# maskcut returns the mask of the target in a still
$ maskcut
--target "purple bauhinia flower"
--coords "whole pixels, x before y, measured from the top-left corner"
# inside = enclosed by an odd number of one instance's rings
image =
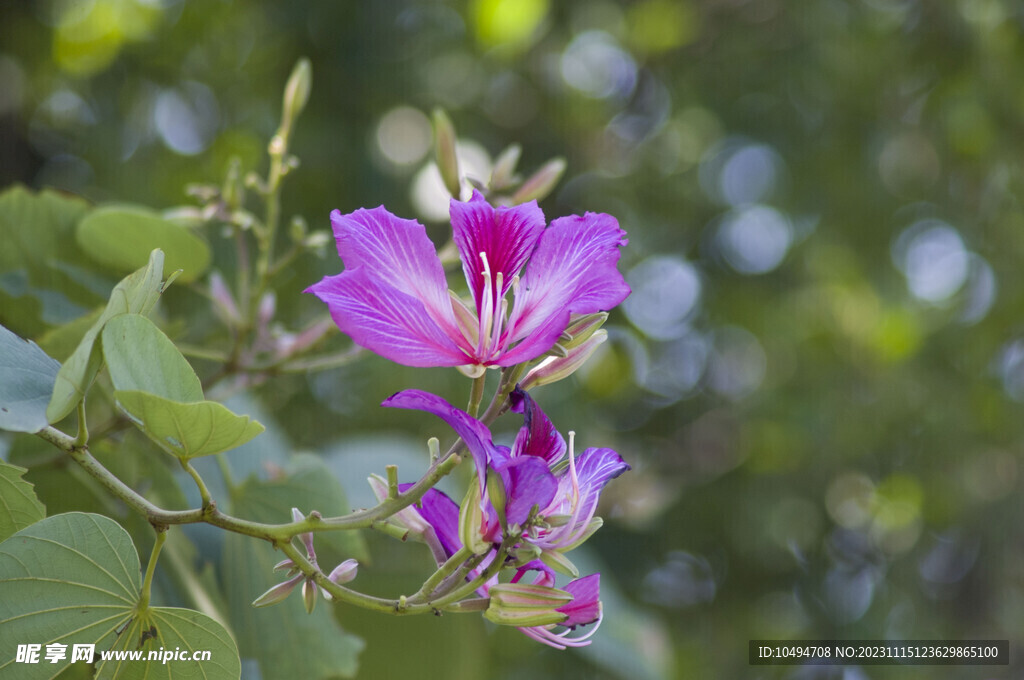
[[[421,223],[396,217],[382,206],[345,215],[336,210],[330,217],[344,271],[307,288],[326,303],[337,326],[360,345],[398,363],[413,366],[467,366],[470,374],[479,374],[485,366],[510,366],[537,358],[552,348],[570,322],[570,317],[610,310],[631,292],[617,268],[620,247],[628,243],[614,216],[594,213],[557,218],[546,229],[544,216],[535,201],[512,207],[493,207],[476,191],[470,201],[449,203],[452,229],[470,291],[472,307],[448,289],[443,267]],[[511,308],[506,295],[513,293]]]
[[[518,389],[511,394],[511,409],[524,415],[524,423],[511,447],[495,445],[486,425],[437,396],[418,390],[405,390],[384,401],[384,406],[424,410],[440,417],[463,439],[477,466],[480,491],[485,510],[480,534],[495,546],[502,541],[503,528],[487,494],[486,476],[488,468],[500,476],[504,490],[505,526],[519,525],[523,532],[521,545],[539,553],[568,551],[591,535],[599,494],[607,482],[631,468],[616,452],[606,448],[591,448],[576,456],[573,450],[571,432],[569,447],[544,413],[526,392]],[[572,581],[562,589],[573,595],[573,601],[555,610],[567,617],[559,624],[519,628],[529,637],[558,648],[585,645],[593,631],[583,637],[568,637],[573,629],[601,620],[598,573]],[[441,491],[430,489],[414,512],[432,527],[446,559],[456,553],[462,545],[459,529],[459,505]],[[539,559],[521,566],[511,582],[516,583],[527,573],[535,571],[534,585],[554,587],[554,571]],[[476,575],[497,556],[494,548],[470,576]],[[494,579],[479,590],[483,596],[498,581]]]
[[[528,527],[524,539],[541,550],[566,551],[576,546],[590,534],[600,492],[607,482],[631,468],[615,451],[607,448],[588,448],[577,456],[566,442],[534,400],[524,391],[517,389],[510,396],[512,410],[523,414],[524,422],[511,448],[495,445],[486,425],[436,395],[418,390],[404,390],[384,401],[383,406],[423,410],[440,417],[462,438],[474,459],[482,499],[485,504],[486,470],[490,469],[500,475],[505,491],[505,513],[507,525],[522,524],[527,521],[534,506],[538,508],[537,518],[553,522],[536,522]],[[493,508],[484,515],[486,525],[480,532],[489,541],[500,544],[502,531]]]

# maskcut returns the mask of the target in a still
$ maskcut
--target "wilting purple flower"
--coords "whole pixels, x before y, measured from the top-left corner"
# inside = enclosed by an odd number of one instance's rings
[[[512,409],[524,415],[524,423],[511,447],[495,446],[487,426],[435,395],[416,390],[405,390],[384,401],[385,406],[423,410],[438,416],[451,426],[466,444],[478,469],[478,482],[485,510],[481,533],[486,540],[496,545],[502,541],[503,530],[496,511],[485,494],[487,469],[499,475],[503,484],[505,524],[524,526],[523,543],[514,549],[527,548],[535,553],[558,553],[571,549],[587,538],[597,526],[593,521],[601,489],[611,480],[630,468],[615,451],[604,448],[591,448],[576,456],[570,443],[568,447],[549,419],[527,393],[517,389],[511,396]],[[567,637],[575,627],[598,622],[601,616],[599,597],[599,575],[593,574],[571,582],[562,589],[573,595],[573,601],[555,610],[567,616],[563,623],[520,628],[524,633],[537,640],[558,648],[583,645],[592,632],[581,638]],[[432,527],[447,558],[455,554],[462,544],[459,532],[459,506],[442,492],[432,488],[423,498],[417,514]],[[533,560],[519,568],[512,582],[517,583],[525,574],[535,572],[534,585],[554,587],[554,572],[543,561]],[[496,555],[494,548],[472,575],[480,572]],[[480,588],[485,597],[492,582]],[[556,634],[557,626],[565,629]]]
[[[336,209],[330,218],[345,270],[307,288],[327,304],[336,325],[360,345],[398,363],[413,366],[509,366],[533,359],[549,351],[569,324],[571,314],[581,315],[612,309],[629,294],[629,288],[616,268],[620,247],[628,242],[616,219],[608,214],[589,213],[555,219],[548,228],[535,201],[512,207],[492,207],[478,191],[469,202],[450,201],[450,214],[454,237],[472,297],[472,309],[448,289],[443,267],[421,223],[396,217],[383,207],[343,215]],[[514,299],[511,309],[506,297],[511,289]]]

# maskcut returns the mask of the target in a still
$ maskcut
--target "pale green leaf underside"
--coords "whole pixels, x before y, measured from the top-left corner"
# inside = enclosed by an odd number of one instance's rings
[[[172,455],[185,459],[214,454],[240,446],[264,431],[263,425],[247,416],[238,416],[218,402],[205,401],[186,403],[175,402],[146,392],[118,390],[114,395],[119,409],[159,446]]]
[[[0,326],[0,429],[21,432],[37,432],[48,425],[46,411],[60,367],[59,363],[50,357],[34,343],[22,339],[5,327]]]
[[[102,330],[103,355],[114,386],[118,390],[147,392],[177,402],[196,402],[204,400],[200,381],[191,366],[166,335],[147,318],[137,314],[126,314],[111,319]]]
[[[102,365],[102,357],[97,340],[105,324],[111,319],[121,314],[148,314],[160,296],[163,266],[163,252],[155,249],[150,255],[149,264],[128,276],[114,287],[106,307],[100,317],[86,333],[74,351],[58,372],[53,393],[46,411],[48,422],[55,423],[72,411],[85,394]]]
[[[157,607],[148,610],[145,616],[136,618],[114,643],[112,650],[132,651],[140,650],[145,658],[152,651],[160,654],[166,650],[184,652],[189,658],[166,661],[109,661],[98,665],[97,680],[239,680],[241,672],[240,661],[235,642],[222,626],[202,613],[188,609]],[[191,655],[196,651],[210,652],[209,660],[191,660]],[[147,639],[139,645],[144,635]]]
[[[22,476],[27,469],[0,462],[0,541],[5,540],[14,533],[29,526],[45,517],[45,508],[36,495],[32,484],[23,480]]]
[[[129,620],[138,598],[141,580],[138,555],[126,531],[114,521],[101,515],[81,513],[67,513],[44,519],[18,532],[0,544],[0,629],[11,644],[30,643],[45,645],[52,643],[73,644],[96,644],[98,649],[104,649],[114,642],[115,631]],[[14,655],[5,653],[0,659],[0,677],[16,677],[26,680],[52,679],[67,663],[16,664]]]

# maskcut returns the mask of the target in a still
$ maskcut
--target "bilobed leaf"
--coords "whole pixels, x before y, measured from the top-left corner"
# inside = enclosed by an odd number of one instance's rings
[[[200,381],[191,366],[166,335],[147,318],[137,314],[126,314],[111,319],[102,330],[103,355],[115,389],[148,392],[176,402],[195,402],[204,400]]]
[[[182,269],[181,280],[185,282],[193,281],[206,270],[210,262],[210,249],[204,241],[190,231],[164,219],[152,210],[134,206],[106,206],[94,210],[79,222],[76,232],[76,239],[81,248],[98,261],[123,271],[129,271],[143,265],[154,248],[162,249],[166,256],[166,275],[178,269]]]
[[[169,400],[147,392],[117,390],[114,395],[118,408],[158,445],[172,455],[185,459],[214,454],[240,446],[265,430],[262,424],[245,416],[236,415],[220,403],[208,401],[184,403]]]
[[[0,677],[17,677],[26,680],[50,680],[69,666],[74,644],[94,644],[97,657],[102,650],[142,650],[145,656],[151,650],[210,650],[209,661],[138,661],[100,664],[97,677],[113,679],[145,678],[233,680],[240,678],[240,664],[234,643],[223,627],[197,611],[169,608],[149,608],[140,617],[135,613],[141,587],[140,560],[128,534],[118,523],[101,515],[74,512],[50,517],[23,529],[0,544],[0,625],[8,641],[41,644],[40,657],[44,656],[47,644],[67,644],[65,659],[54,663],[17,663],[13,654],[0,656]]]
[[[46,411],[60,365],[32,342],[23,340],[6,328],[0,325],[0,429],[21,432],[37,432],[48,425]]]
[[[102,356],[96,341],[104,326],[109,320],[121,314],[148,314],[159,298],[163,271],[163,254],[159,249],[150,253],[149,264],[128,276],[115,286],[104,311],[84,336],[74,351],[58,372],[55,387],[45,414],[50,423],[57,422],[71,412],[83,397],[102,365]]]
[[[253,609],[251,602],[282,579],[283,573],[271,571],[280,557],[269,546],[237,534],[225,536],[222,561],[223,573],[230,574],[225,583],[230,619],[237,634],[240,654],[258,661],[264,678],[302,677],[311,680],[354,676],[358,668],[358,655],[364,645],[361,639],[345,632],[334,619],[331,604],[321,601],[310,615],[305,612],[298,590],[283,603],[261,609]],[[330,496],[340,491],[340,485],[321,461],[303,457],[289,475],[279,480],[265,481],[250,478],[233,494],[232,513],[259,522],[290,521],[292,506],[307,512],[316,509],[326,516],[348,511],[343,495]],[[321,568],[330,571],[341,557],[360,557],[365,551],[362,541],[351,532],[321,532],[314,537]],[[338,545],[331,546],[332,534],[345,535],[342,540],[359,542],[345,546],[343,555],[337,555]]]
[[[146,658],[151,651],[161,656],[164,652],[181,653],[188,657],[164,661],[162,656],[157,660],[147,662],[131,661],[109,661],[98,666],[97,680],[153,680],[157,679],[176,680],[196,679],[211,680],[237,680],[241,673],[240,661],[236,645],[226,630],[211,618],[199,612],[187,609],[163,607],[150,608],[143,616],[135,618],[113,645],[113,649],[126,651],[141,650]],[[191,655],[198,651],[209,652],[209,660],[192,660]]]
[[[37,522],[45,517],[45,508],[36,495],[32,484],[22,479],[22,475],[28,470],[20,467],[0,462],[0,543],[14,533]]]
[[[139,558],[126,531],[111,519],[96,514],[68,513],[47,518],[19,531],[0,544],[0,624],[5,640],[43,645],[58,643],[68,645],[68,660],[59,663],[16,664],[14,654],[6,653],[0,660],[0,677],[17,677],[25,680],[48,679],[64,668],[70,659],[73,644],[97,644],[97,650],[107,648],[114,642],[115,631],[129,621],[138,598],[141,581]]]

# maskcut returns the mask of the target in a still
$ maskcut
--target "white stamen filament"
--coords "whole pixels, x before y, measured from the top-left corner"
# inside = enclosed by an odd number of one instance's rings
[[[504,285],[504,273],[500,271],[492,274],[486,252],[479,252],[482,267],[482,289],[479,296],[478,325],[475,341],[477,358],[482,362],[490,360],[495,348],[499,346],[509,306],[502,292]],[[510,282],[514,291],[518,286],[519,278],[516,274]]]
[[[489,344],[491,327],[493,319],[493,298],[491,284],[491,273],[488,260],[485,252],[480,252],[479,255],[481,259],[483,268],[483,286],[480,294],[478,314],[479,318],[478,341],[476,350],[479,358],[484,359],[484,347]]]

